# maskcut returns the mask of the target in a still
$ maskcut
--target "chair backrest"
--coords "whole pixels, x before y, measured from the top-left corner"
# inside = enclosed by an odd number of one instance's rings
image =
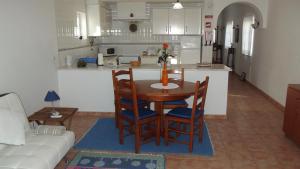
[[[175,69],[168,69],[167,71],[169,79],[168,77],[168,79],[169,81],[181,84],[184,82],[184,68],[179,69],[181,70]]]
[[[130,67],[129,70],[121,70],[117,72],[114,69],[112,72],[113,81],[115,98],[115,102],[116,102],[118,107],[117,108],[120,112],[122,109],[126,109],[133,110],[135,118],[136,119],[138,119],[138,106],[136,93],[136,89],[135,84],[133,80],[132,70]],[[121,98],[129,100],[133,103],[131,104],[122,104],[121,102]]]
[[[192,110],[192,118],[194,118],[195,114],[195,113],[197,110],[202,111],[204,111],[205,104],[207,91],[208,88],[209,78],[207,75],[204,81],[200,83],[199,81],[196,82],[195,89],[193,105]]]

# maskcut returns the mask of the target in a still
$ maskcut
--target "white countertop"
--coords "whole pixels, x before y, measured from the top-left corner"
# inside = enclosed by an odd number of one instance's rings
[[[168,68],[175,69],[183,68],[189,70],[201,70],[222,71],[231,71],[232,69],[222,64],[212,64],[209,66],[199,66],[196,64],[180,64],[176,65],[172,65],[168,66]],[[94,64],[88,64],[87,67],[79,68],[75,66],[76,65],[70,67],[66,66],[60,67],[59,70],[107,70],[111,71],[113,69],[118,70],[127,69],[132,66],[129,65],[131,64],[123,64],[118,66],[108,65],[102,66],[98,66]],[[132,67],[133,69],[137,69],[137,70],[141,69],[146,70],[160,69],[161,68],[160,65],[156,64],[143,64],[137,67]]]

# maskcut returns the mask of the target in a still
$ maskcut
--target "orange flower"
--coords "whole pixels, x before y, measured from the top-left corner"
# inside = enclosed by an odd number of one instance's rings
[[[168,43],[163,43],[163,48],[166,49],[169,47]]]

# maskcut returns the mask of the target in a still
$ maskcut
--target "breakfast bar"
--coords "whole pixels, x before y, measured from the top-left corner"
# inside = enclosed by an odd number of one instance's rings
[[[114,103],[114,99],[112,77],[112,69],[120,70],[124,69],[125,70],[129,68],[129,65],[113,66],[101,66],[89,65],[85,68],[69,67],[61,67],[58,71],[58,75],[59,93],[61,97],[61,104],[65,106],[71,107],[75,106],[79,108],[79,111],[92,112],[115,112]],[[210,78],[205,109],[205,115],[221,116],[226,117],[227,105],[228,81],[228,76],[231,69],[223,65],[219,64],[202,67],[197,66],[197,64],[181,64],[177,65],[170,65],[167,69],[176,69],[185,68],[185,81],[195,82],[196,80],[203,81],[207,75]],[[159,80],[160,78],[161,67],[156,64],[143,64],[137,67],[133,67],[133,76],[134,80]],[[191,106],[192,98],[188,98],[187,101]]]

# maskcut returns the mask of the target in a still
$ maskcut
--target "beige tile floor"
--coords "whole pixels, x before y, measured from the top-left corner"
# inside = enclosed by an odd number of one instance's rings
[[[271,104],[261,93],[251,86],[246,83],[239,81],[237,77],[233,75],[230,78],[228,104],[228,120],[207,120],[208,126],[213,144],[215,149],[215,155],[212,157],[169,155],[166,156],[166,165],[167,169],[300,169],[300,147],[296,145],[285,137],[282,131],[283,113]],[[86,131],[95,121],[99,117],[91,116],[74,116],[72,129],[75,133],[78,140]],[[77,151],[72,150],[68,153],[67,157],[71,159]],[[56,169],[64,168],[64,164],[62,160]]]

